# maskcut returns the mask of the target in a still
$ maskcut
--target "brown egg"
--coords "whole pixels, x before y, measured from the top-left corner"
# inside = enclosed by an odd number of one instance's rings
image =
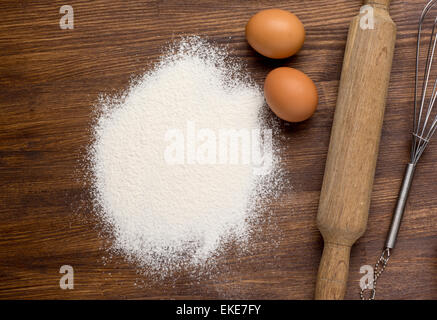
[[[318,96],[317,89],[313,81],[301,71],[291,68],[285,67],[281,67],[271,71],[266,78],[264,86],[264,92],[267,103],[273,112],[281,119],[291,122],[301,122],[311,117],[315,111],[318,103]]]
[[[278,59],[290,57],[299,51],[303,45],[305,38],[305,29],[300,19],[290,12],[279,9],[269,9],[258,12],[250,19],[246,26],[246,37],[248,42],[254,50],[263,55],[270,58]]]

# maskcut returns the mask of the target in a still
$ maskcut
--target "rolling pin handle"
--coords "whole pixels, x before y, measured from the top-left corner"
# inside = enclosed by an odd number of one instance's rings
[[[381,6],[388,9],[390,5],[391,0],[365,0],[364,3],[366,5],[372,5]]]
[[[315,300],[338,300],[343,299],[346,292],[351,246],[338,244],[334,243],[326,242],[324,248],[319,268],[315,296]]]

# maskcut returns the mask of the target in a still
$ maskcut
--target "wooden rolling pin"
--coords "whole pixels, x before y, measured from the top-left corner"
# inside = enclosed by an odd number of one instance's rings
[[[351,247],[364,232],[366,228],[382,126],[396,37],[396,26],[388,12],[390,0],[370,0],[363,3],[373,8],[373,29],[365,28],[371,26],[371,22],[365,18],[366,12],[355,17],[350,25],[331,136],[317,219],[317,223],[324,240],[324,249],[319,268],[315,295],[315,299],[343,299],[346,291]]]

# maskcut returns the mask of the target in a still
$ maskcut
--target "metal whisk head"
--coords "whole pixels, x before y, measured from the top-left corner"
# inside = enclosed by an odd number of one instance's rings
[[[421,91],[419,91],[420,83],[420,79],[422,71],[420,67],[420,54],[422,30],[425,20],[430,10],[437,4],[437,0],[430,0],[423,10],[419,22],[417,42],[416,61],[415,89],[414,108],[414,127],[412,136],[411,163],[416,165],[437,129],[437,114],[435,106],[437,98],[437,75],[432,75],[434,59],[437,43],[437,38],[436,34],[437,28],[437,17],[434,21],[431,34],[429,41],[425,65]],[[420,99],[418,99],[419,92],[421,92]]]

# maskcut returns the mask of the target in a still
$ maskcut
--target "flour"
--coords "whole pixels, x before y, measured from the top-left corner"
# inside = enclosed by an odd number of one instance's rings
[[[271,132],[262,126],[261,111],[264,106],[263,96],[258,86],[241,71],[241,63],[230,58],[224,49],[217,48],[199,37],[185,38],[172,46],[151,71],[132,83],[122,97],[102,99],[97,107],[100,112],[94,128],[95,141],[90,150],[91,167],[93,176],[93,194],[101,219],[114,235],[114,249],[143,267],[166,276],[183,267],[203,265],[227,244],[235,241],[243,247],[250,234],[251,224],[256,218],[256,204],[270,195],[268,182],[273,180],[277,158],[270,145]],[[227,147],[217,139],[224,130],[239,130],[238,139],[230,140]],[[169,158],[177,156],[179,160],[171,162]],[[226,154],[230,157],[213,162]]]

